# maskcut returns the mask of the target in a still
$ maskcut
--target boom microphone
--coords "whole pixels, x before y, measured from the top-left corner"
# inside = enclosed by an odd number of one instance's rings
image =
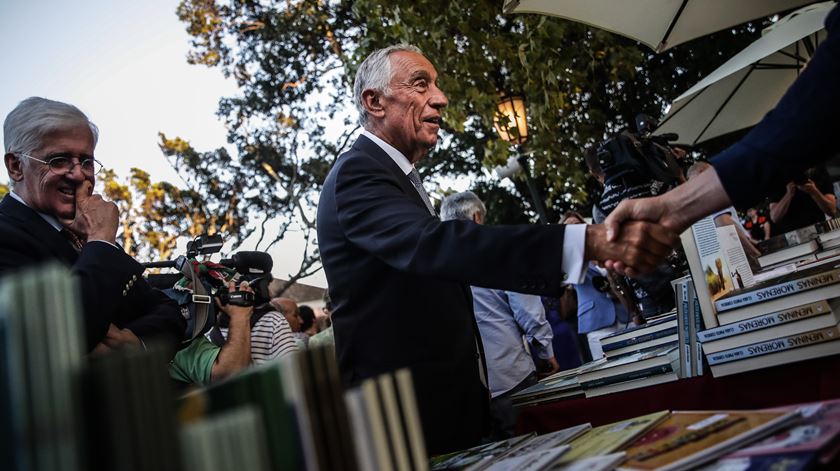
[[[233,268],[238,272],[242,274],[255,274],[270,273],[273,267],[273,259],[268,253],[257,251],[242,251],[232,255],[230,259],[221,259],[220,264]]]

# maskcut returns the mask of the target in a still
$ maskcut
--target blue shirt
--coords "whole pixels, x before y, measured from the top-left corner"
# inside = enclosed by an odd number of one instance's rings
[[[500,290],[472,287],[475,315],[485,352],[491,396],[495,397],[507,392],[517,385],[536,369],[533,362],[523,343],[523,334],[528,344],[535,348],[538,358],[546,359],[554,357],[552,345],[553,334],[550,326],[546,319],[544,310],[540,297]]]

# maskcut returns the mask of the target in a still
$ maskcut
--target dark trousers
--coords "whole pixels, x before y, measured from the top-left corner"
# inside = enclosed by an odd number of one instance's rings
[[[515,429],[517,414],[515,409],[512,403],[511,396],[518,392],[535,384],[538,382],[537,375],[533,372],[522,381],[510,390],[490,400],[491,433],[486,441],[491,442],[513,437],[515,433]]]

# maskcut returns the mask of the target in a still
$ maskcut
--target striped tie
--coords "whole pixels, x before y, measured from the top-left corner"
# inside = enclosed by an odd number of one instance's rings
[[[427,193],[426,192],[422,184],[419,174],[414,167],[408,175],[409,179],[417,191],[420,195],[426,206],[431,215],[436,216],[436,213]]]

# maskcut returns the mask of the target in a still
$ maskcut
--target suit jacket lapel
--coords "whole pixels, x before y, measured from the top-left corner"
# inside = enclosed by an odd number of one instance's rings
[[[0,214],[8,218],[9,222],[30,235],[35,240],[40,241],[40,245],[43,250],[51,252],[55,257],[70,264],[75,263],[78,257],[78,253],[73,248],[68,241],[35,211],[11,197],[7,194],[0,203]]]
[[[412,198],[426,211],[426,205],[422,198],[407,176],[402,170],[384,150],[375,143],[362,134],[353,145],[353,149],[369,155],[380,161],[393,174],[403,191]]]

